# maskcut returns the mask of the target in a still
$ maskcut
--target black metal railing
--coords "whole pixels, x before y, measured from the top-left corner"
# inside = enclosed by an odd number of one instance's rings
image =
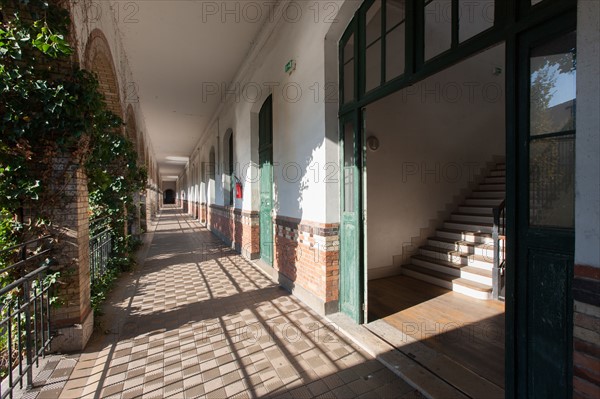
[[[90,222],[90,230],[91,236],[89,242],[90,272],[91,283],[92,287],[98,279],[106,273],[111,256],[113,247],[112,238],[113,233],[107,219],[97,219]]]
[[[506,226],[506,215],[505,200],[503,200],[499,206],[493,208],[493,224],[492,235],[494,246],[492,277],[492,298],[496,300],[500,299],[504,299],[505,269]]]
[[[3,261],[9,259],[12,264],[0,270],[0,274],[15,276],[15,280],[9,283],[0,290],[0,354],[3,377],[0,398],[13,397],[13,391],[17,386],[22,390],[24,382],[29,389],[33,386],[33,365],[39,366],[39,357],[44,357],[53,337],[51,329],[51,292],[55,279],[49,270],[53,262],[50,256],[53,240],[49,235],[0,251]]]

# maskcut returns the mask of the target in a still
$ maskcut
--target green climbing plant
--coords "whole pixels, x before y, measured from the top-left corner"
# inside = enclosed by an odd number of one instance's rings
[[[27,0],[0,0],[0,250],[25,241],[43,236],[50,232],[54,222],[53,211],[64,193],[58,182],[54,166],[57,159],[67,159],[70,164],[85,171],[88,181],[90,219],[106,218],[113,232],[114,245],[111,263],[113,269],[120,270],[130,267],[135,241],[125,230],[125,223],[134,210],[134,196],[146,188],[147,172],[137,165],[137,155],[134,146],[122,133],[123,121],[108,109],[97,80],[93,74],[78,67],[74,60],[74,51],[69,41],[69,12],[55,1]],[[20,277],[24,271],[11,270],[0,275],[0,289]],[[14,255],[8,252],[0,257],[0,269],[15,261]],[[0,313],[5,312],[14,292],[0,299]],[[95,293],[102,297],[106,294],[104,289]],[[47,280],[52,284],[57,275]]]

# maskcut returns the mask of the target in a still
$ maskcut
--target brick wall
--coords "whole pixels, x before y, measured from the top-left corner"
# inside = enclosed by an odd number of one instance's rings
[[[310,292],[325,303],[337,301],[339,294],[339,224],[322,224],[279,216],[275,220],[274,268],[297,285]]]
[[[573,341],[574,348],[573,355],[573,382],[574,398],[600,398],[600,268],[581,265],[576,265],[573,283],[574,312]]]
[[[207,204],[205,203],[201,203],[200,206],[200,219],[199,219],[201,223],[205,224],[207,223],[208,211]]]
[[[259,255],[259,235],[258,212],[252,212],[244,211],[230,207],[226,207],[215,205],[211,205],[208,209],[207,221],[207,225],[211,231],[226,243],[234,248],[245,256],[251,259],[256,259]],[[202,213],[206,212],[206,205],[202,204]]]
[[[99,82],[99,90],[104,96],[109,110],[123,118],[123,110],[119,92],[119,87],[113,62],[113,58],[107,41],[104,35],[99,29],[95,29],[90,34],[87,42],[85,56],[85,68],[95,73]]]
[[[339,296],[339,224],[322,224],[279,216],[274,220],[274,269],[292,282],[295,286],[299,286],[313,295],[325,304],[337,301]],[[226,243],[248,258],[255,259],[260,258],[260,235],[259,216],[258,212],[247,212],[229,207],[210,205],[207,225],[211,231]]]

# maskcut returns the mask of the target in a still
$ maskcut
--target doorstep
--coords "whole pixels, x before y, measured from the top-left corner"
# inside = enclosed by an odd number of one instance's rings
[[[464,399],[471,397],[442,379],[442,378],[398,350],[392,345],[381,338],[365,326],[358,325],[347,316],[341,313],[336,313],[326,316],[329,321],[338,327],[339,331],[372,356],[378,360],[393,372],[428,398],[435,399],[459,398]],[[382,334],[385,326],[371,324],[370,328],[381,328]],[[482,397],[490,397],[488,392]]]

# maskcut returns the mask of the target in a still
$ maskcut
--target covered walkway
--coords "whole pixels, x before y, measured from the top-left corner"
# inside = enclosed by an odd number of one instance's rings
[[[421,397],[409,385],[346,339],[333,326],[265,276],[249,262],[217,240],[212,234],[175,208],[167,208],[162,211],[136,271],[122,278],[105,307],[105,313],[85,352],[81,355],[60,395],[64,398],[202,397],[215,398],[250,397],[287,397],[300,398],[319,397]]]

